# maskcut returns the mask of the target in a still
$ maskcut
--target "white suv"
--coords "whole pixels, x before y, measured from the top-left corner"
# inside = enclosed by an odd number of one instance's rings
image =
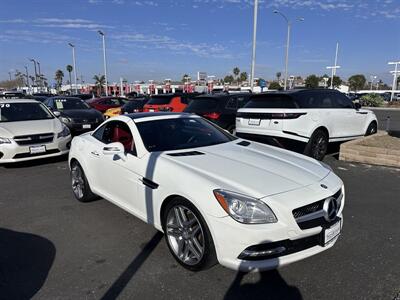
[[[297,90],[285,92],[277,92],[254,95],[244,107],[238,110],[236,121],[236,130],[239,137],[262,142],[269,142],[271,138],[283,143],[288,142],[292,146],[296,141],[305,144],[303,153],[321,161],[327,152],[328,143],[349,140],[376,133],[378,124],[376,116],[372,111],[361,109],[358,104],[354,104],[343,94],[335,90],[318,89],[310,90]]]

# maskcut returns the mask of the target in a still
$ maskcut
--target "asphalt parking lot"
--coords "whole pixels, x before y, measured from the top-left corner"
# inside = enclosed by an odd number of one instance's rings
[[[398,134],[400,134],[400,108],[396,109],[372,108],[378,119],[378,126],[380,130],[388,130],[393,131]]]
[[[162,235],[153,228],[104,200],[83,204],[74,199],[70,186],[69,173],[65,159],[35,162],[9,167],[0,166],[0,299],[151,299],[242,299],[246,296],[250,299],[398,299],[400,291],[400,200],[400,170],[341,162],[331,156],[325,160],[345,182],[347,195],[344,216],[344,230],[336,246],[326,252],[275,271],[251,274],[237,273],[217,265],[207,271],[192,273],[179,266],[170,255]]]

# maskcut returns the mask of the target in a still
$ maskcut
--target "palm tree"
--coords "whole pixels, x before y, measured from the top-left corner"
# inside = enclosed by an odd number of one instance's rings
[[[71,72],[73,71],[73,67],[71,65],[67,65],[66,68],[67,72],[68,71],[69,75],[70,89],[70,93],[72,90],[72,85]]]
[[[248,77],[248,76],[247,72],[241,72],[239,78],[240,76],[240,81],[241,83],[247,81]]]
[[[105,76],[103,75],[99,76],[101,75],[96,75],[92,78],[95,80],[95,84],[97,88],[97,92],[100,96],[102,93],[103,86],[105,83]]]
[[[62,70],[58,69],[55,73],[55,78],[57,85],[57,90],[59,91],[62,85],[62,81],[63,81],[64,74]]]
[[[239,79],[238,76],[240,73],[240,69],[237,67],[236,66],[233,70],[233,75],[234,73],[237,82],[237,84],[239,80],[237,79]]]

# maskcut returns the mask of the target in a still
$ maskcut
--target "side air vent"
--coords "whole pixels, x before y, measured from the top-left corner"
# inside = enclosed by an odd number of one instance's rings
[[[188,151],[190,152],[185,152],[173,153],[167,154],[170,156],[191,156],[200,155],[204,155],[204,153],[196,151]]]
[[[247,141],[242,141],[236,144],[242,146],[246,147],[250,145],[251,143]]]

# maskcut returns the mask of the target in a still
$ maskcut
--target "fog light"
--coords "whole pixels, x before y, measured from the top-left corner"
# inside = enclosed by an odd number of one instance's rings
[[[282,246],[267,250],[258,250],[260,251],[252,250],[245,250],[240,254],[238,258],[240,259],[244,259],[251,258],[256,259],[262,257],[268,258],[268,256],[271,256],[283,253],[285,250],[286,252],[286,248]]]

